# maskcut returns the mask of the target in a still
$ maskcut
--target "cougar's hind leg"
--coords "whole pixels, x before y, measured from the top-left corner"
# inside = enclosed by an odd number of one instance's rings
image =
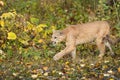
[[[103,38],[103,43],[104,41],[105,46],[109,48],[111,54],[114,55],[114,53],[111,47],[110,40],[110,39],[109,35],[105,35],[107,36]],[[111,41],[111,43],[112,43],[112,42]]]
[[[98,48],[100,52],[99,56],[101,59],[104,55],[105,51],[105,45],[102,41],[102,38],[98,38],[97,40],[96,38],[96,43]]]
[[[105,47],[106,46],[109,48],[111,55],[115,55],[113,51],[109,42],[107,41],[103,42],[105,43]]]

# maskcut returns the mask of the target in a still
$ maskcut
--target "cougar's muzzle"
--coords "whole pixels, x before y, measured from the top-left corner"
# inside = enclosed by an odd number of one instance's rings
[[[58,42],[52,41],[52,45],[55,46],[57,43]]]

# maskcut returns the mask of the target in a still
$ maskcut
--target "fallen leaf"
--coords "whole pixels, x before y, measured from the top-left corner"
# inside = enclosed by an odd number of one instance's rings
[[[102,66],[103,70],[107,69],[109,67],[106,65],[104,65]]]
[[[118,71],[120,74],[120,68],[119,66]]]
[[[64,73],[63,72],[59,72],[59,75],[64,75]]]
[[[100,65],[99,61],[98,63],[96,63],[94,67],[96,68],[100,66]]]
[[[13,73],[13,76],[18,76],[18,73]]]
[[[110,76],[110,74],[102,74],[105,76]]]
[[[29,68],[31,68],[33,63],[32,62],[28,62],[27,64],[26,62],[26,66]]]
[[[45,71],[44,76],[48,76],[48,72],[46,72]]]
[[[3,53],[3,51],[1,49],[0,52],[1,56]]]
[[[39,39],[38,42],[39,43],[43,43],[44,42],[43,39]]]
[[[1,75],[5,72],[0,71],[0,75]]]
[[[32,62],[28,62],[28,63],[25,64],[27,65],[32,65],[33,63]]]
[[[113,71],[111,70],[109,70],[108,73],[113,74]]]
[[[84,64],[80,64],[81,67],[84,67],[86,65]]]
[[[8,35],[7,39],[15,40],[17,37],[15,33],[13,32],[9,32]]]
[[[68,61],[64,63],[67,65],[70,63]]]
[[[49,67],[45,66],[44,65],[43,70],[47,71],[49,69],[47,68]]]
[[[109,61],[107,60],[105,60],[104,63],[109,63]]]
[[[103,73],[102,75],[101,73],[99,76],[100,79],[103,79],[104,77]]]
[[[1,59],[0,58],[0,62],[3,62],[5,60]]]
[[[30,76],[34,79],[38,77],[38,75],[36,74],[34,74]]]
[[[54,74],[56,71],[57,70],[53,70],[52,73]]]
[[[4,21],[0,21],[0,24],[3,28],[5,24]]]
[[[89,65],[94,66],[93,62],[92,64]]]
[[[115,80],[112,78],[110,79],[108,80]]]
[[[32,73],[34,73],[34,74],[38,72],[37,70],[33,70]]]

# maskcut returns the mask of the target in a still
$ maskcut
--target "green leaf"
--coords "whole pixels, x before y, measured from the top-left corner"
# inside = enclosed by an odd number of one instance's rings
[[[31,23],[36,24],[40,23],[39,22],[39,19],[35,18],[31,17],[33,18],[30,18]]]
[[[19,39],[19,43],[20,42],[25,45],[26,45],[30,44],[26,41],[28,40]]]

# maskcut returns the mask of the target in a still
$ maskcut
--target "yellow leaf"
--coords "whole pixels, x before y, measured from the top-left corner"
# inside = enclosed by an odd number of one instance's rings
[[[36,28],[37,32],[39,32],[43,31],[43,28],[48,26],[45,24],[39,24]]]
[[[39,26],[36,27],[37,32],[39,32],[43,31],[43,28]]]
[[[35,74],[39,71],[35,69],[36,70],[34,70],[31,72]]]
[[[110,79],[108,80],[115,80],[112,78]]]
[[[15,18],[16,14],[16,12],[10,12],[6,13],[3,13],[1,17],[6,19],[9,18]]]
[[[47,32],[45,32],[43,36],[43,38],[46,38],[47,36]]]
[[[56,27],[55,26],[51,26],[52,30],[56,30]]]
[[[39,42],[37,43],[43,43],[44,42],[43,39],[41,39],[37,41]]]
[[[52,70],[53,75],[56,71],[57,70]]]
[[[34,62],[30,62],[26,63],[26,65],[32,65],[33,63]]]
[[[34,56],[34,59],[37,60],[40,58],[38,56]]]
[[[49,69],[47,68],[49,67],[45,66],[44,65],[43,70],[47,71]]]
[[[29,22],[27,22],[27,30],[32,30],[34,27],[34,25]]]
[[[17,37],[15,33],[13,32],[9,32],[8,35],[7,39],[15,40]]]
[[[47,27],[47,25],[45,24],[40,24],[37,26],[44,28],[42,27]]]
[[[107,65],[103,65],[103,69],[107,69],[109,67]]]
[[[64,63],[67,65],[70,63],[68,61]]]
[[[3,49],[6,48],[6,44],[2,44],[1,46]]]
[[[29,44],[27,40],[19,39],[18,38],[19,42],[20,42],[25,45],[28,45]]]
[[[1,26],[4,27],[4,21],[1,20],[0,23]]]
[[[45,45],[43,45],[42,48],[46,49],[48,47]]]

